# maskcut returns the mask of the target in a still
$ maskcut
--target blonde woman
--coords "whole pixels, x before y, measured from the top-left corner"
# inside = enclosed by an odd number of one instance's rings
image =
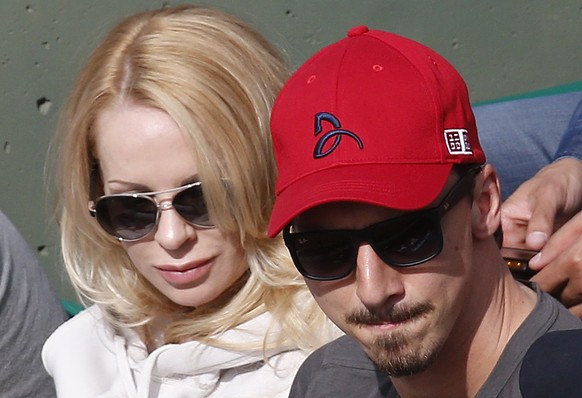
[[[308,352],[329,339],[328,324],[296,272],[280,239],[269,240],[266,232],[274,195],[275,167],[268,128],[271,105],[288,73],[278,53],[260,34],[236,18],[216,10],[185,6],[141,13],[124,19],[92,54],[79,76],[63,114],[56,139],[60,229],[64,261],[68,273],[87,309],[58,329],[47,341],[42,352],[45,367],[53,377],[59,397],[286,397],[294,374]]]

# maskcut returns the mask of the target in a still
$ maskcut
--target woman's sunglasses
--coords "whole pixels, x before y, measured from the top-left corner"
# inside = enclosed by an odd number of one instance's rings
[[[468,170],[452,188],[440,204],[433,208],[408,214],[380,222],[361,229],[329,230],[298,232],[291,232],[291,224],[284,229],[285,243],[298,270],[306,278],[322,281],[336,280],[349,276],[356,268],[356,262],[359,246],[363,243],[368,243],[384,263],[397,267],[408,267],[424,263],[439,255],[443,247],[443,239],[440,221],[444,214],[469,192],[473,185],[473,178],[482,168],[475,167]]]
[[[174,208],[185,221],[197,227],[204,228],[210,228],[214,226],[210,219],[204,199],[200,182],[195,182],[177,188],[161,191],[141,193],[104,195],[89,203],[89,209],[90,213],[107,233],[123,241],[135,241],[143,238],[156,228],[161,211]],[[167,201],[157,202],[154,197],[158,194],[175,193],[171,203]]]

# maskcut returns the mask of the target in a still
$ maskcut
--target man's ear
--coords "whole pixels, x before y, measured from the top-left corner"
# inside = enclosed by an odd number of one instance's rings
[[[472,228],[473,234],[476,238],[483,239],[493,235],[500,226],[501,220],[501,197],[499,181],[494,167],[487,163],[483,168],[480,174],[475,177],[475,184],[473,192],[472,215]]]

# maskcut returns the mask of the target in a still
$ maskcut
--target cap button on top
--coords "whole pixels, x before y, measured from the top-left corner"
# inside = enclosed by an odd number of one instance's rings
[[[353,37],[362,35],[368,32],[369,31],[368,27],[364,25],[359,25],[361,26],[356,26],[350,29],[349,30],[347,34],[348,37]]]

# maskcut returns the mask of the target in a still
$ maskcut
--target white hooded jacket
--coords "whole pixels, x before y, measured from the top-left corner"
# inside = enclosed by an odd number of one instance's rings
[[[162,346],[148,354],[144,344],[133,331],[127,330],[123,336],[116,335],[104,320],[101,312],[97,306],[92,306],[65,323],[52,334],[43,347],[42,357],[45,368],[54,379],[58,398],[148,398],[152,397],[185,398],[211,397],[232,398],[270,398],[287,397],[290,385],[297,370],[308,353],[297,349],[281,349],[267,352],[268,363],[263,362],[265,353],[261,350],[240,352],[217,348],[194,341],[181,344],[171,344]],[[229,342],[243,342],[262,341],[271,320],[270,314],[265,313],[224,334],[221,338]]]

